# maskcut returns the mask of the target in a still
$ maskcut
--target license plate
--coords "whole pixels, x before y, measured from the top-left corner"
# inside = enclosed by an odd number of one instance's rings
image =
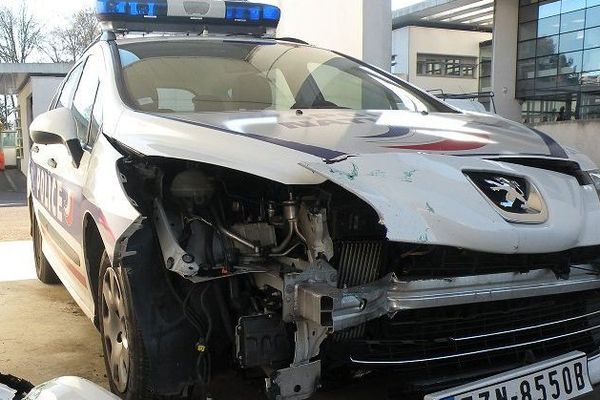
[[[431,394],[425,396],[425,400],[563,400],[572,399],[590,392],[593,390],[588,374],[586,353],[578,352],[573,352],[556,358],[517,369],[458,387]]]

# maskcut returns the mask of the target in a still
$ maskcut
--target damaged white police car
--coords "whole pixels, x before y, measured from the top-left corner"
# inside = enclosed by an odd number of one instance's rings
[[[100,331],[112,391],[124,398],[201,398],[211,392],[210,376],[229,369],[253,370],[252,376],[266,379],[266,394],[275,399],[305,399],[322,386],[370,376],[387,382],[389,393],[403,399],[570,399],[589,392],[600,382],[600,227],[599,174],[588,158],[556,143],[545,134],[492,115],[461,112],[389,74],[341,54],[307,45],[293,39],[276,39],[263,35],[278,25],[279,8],[240,1],[145,1],[98,1],[98,15],[109,29],[89,48],[64,81],[49,111],[33,121],[29,195],[38,277],[46,283],[60,279]],[[117,39],[116,31],[175,32],[168,35]]]

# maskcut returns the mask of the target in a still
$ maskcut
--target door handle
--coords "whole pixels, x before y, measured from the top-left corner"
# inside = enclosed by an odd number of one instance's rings
[[[49,166],[52,168],[56,168],[57,164],[58,163],[54,160],[56,159],[50,158],[47,163],[48,163],[48,167]]]
[[[32,148],[32,151],[36,153],[40,152],[39,151],[39,147],[36,145],[35,144]]]

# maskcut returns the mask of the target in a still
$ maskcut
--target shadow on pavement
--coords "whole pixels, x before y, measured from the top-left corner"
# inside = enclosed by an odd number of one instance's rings
[[[26,204],[26,187],[27,189],[26,177],[17,169],[7,169],[0,172],[0,207],[25,206]]]

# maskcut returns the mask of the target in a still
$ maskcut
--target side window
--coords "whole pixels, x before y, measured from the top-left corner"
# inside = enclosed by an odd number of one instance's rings
[[[78,86],[73,101],[72,111],[77,125],[77,135],[81,143],[86,144],[88,137],[88,129],[89,125],[97,89],[99,84],[99,70],[98,61],[96,57],[92,55],[87,60]]]
[[[72,103],[73,98],[73,94],[78,83],[80,78],[83,67],[83,63],[81,63],[72,70],[64,84],[60,93],[57,104],[56,103],[56,108],[63,107],[70,108]]]
[[[88,141],[88,145],[92,148],[96,141],[101,130],[103,117],[102,96],[102,88],[99,84],[98,88],[95,101],[92,112],[89,137]]]

